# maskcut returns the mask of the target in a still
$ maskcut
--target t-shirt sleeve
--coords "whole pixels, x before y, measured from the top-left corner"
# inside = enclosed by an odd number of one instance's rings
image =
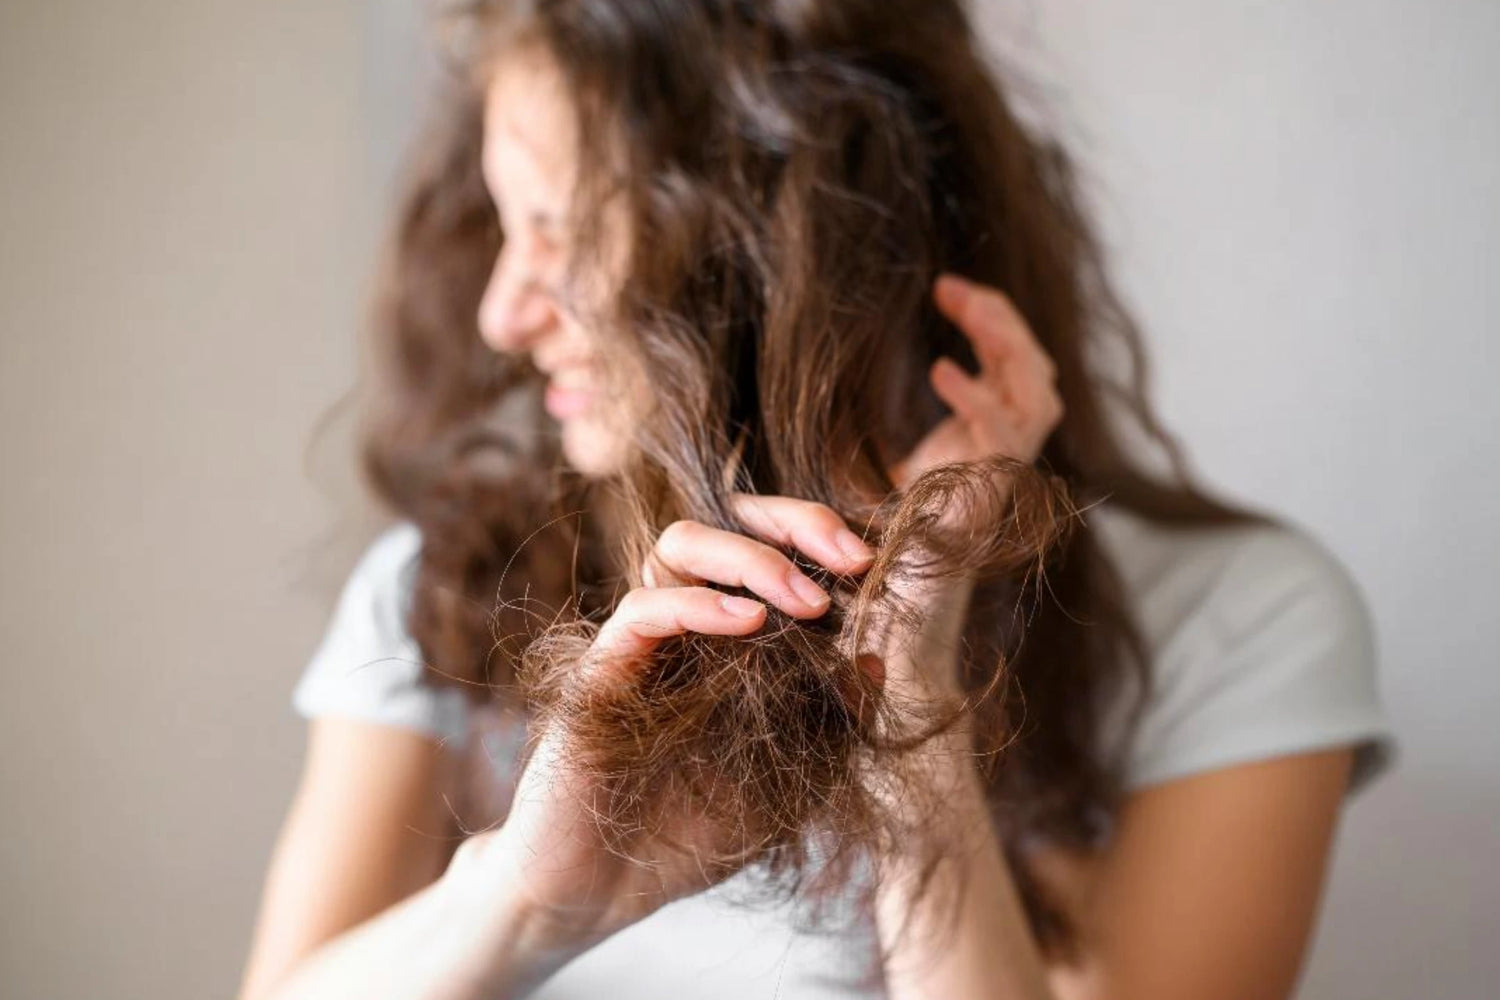
[[[362,555],[344,585],[323,636],[293,692],[292,705],[302,717],[338,716],[418,730],[460,748],[468,736],[468,707],[462,692],[422,683],[424,663],[420,648],[405,626],[421,539],[418,527],[408,522],[400,522],[379,535]]]
[[[1126,760],[1125,785],[1133,789],[1220,767],[1324,748],[1352,746],[1357,753],[1350,790],[1363,786],[1391,764],[1395,746],[1377,688],[1375,635],[1369,610],[1348,571],[1318,543],[1298,530],[1276,529],[1259,532],[1242,544],[1206,590],[1198,609],[1156,658],[1153,683]]]

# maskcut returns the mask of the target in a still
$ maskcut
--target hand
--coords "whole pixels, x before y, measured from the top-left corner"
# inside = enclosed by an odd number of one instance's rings
[[[970,375],[952,358],[940,358],[930,369],[929,378],[936,394],[953,411],[887,471],[898,488],[905,488],[926,471],[948,463],[975,461],[998,455],[1028,464],[1034,462],[1065,412],[1056,384],[1057,368],[1009,299],[1000,291],[951,275],[942,275],[933,286],[936,307],[968,338],[980,365],[978,375]],[[958,577],[933,580],[917,577],[895,587],[899,597],[925,610],[921,633],[880,654],[886,659],[887,693],[921,702],[933,696],[958,696],[956,652],[973,582]],[[954,504],[938,523],[961,533],[982,527],[963,523],[964,506]]]
[[[704,856],[721,855],[737,831],[715,830],[687,815],[670,833],[674,847],[647,833],[624,847],[627,858],[611,850],[596,823],[590,804],[600,791],[569,764],[567,732],[549,731],[544,735],[521,776],[509,816],[500,830],[470,838],[461,848],[445,878],[463,882],[467,896],[501,910],[488,919],[497,952],[514,964],[517,942],[529,955],[524,964],[549,969],[670,901],[701,890],[733,873],[703,870],[692,857],[696,846]],[[650,667],[652,653],[666,638],[690,632],[731,636],[749,635],[764,625],[767,609],[761,601],[729,595],[704,584],[743,588],[795,618],[813,619],[827,612],[831,597],[775,546],[790,547],[839,575],[864,572],[873,560],[873,553],[829,507],[801,500],[739,494],[732,501],[738,518],[757,538],[682,520],[663,532],[641,571],[644,585],[629,592],[597,634],[579,668],[576,684],[596,686],[630,684]]]
[[[968,338],[981,365],[978,375],[970,375],[952,358],[939,358],[928,374],[934,391],[953,412],[889,470],[893,483],[902,488],[928,469],[950,462],[974,461],[997,454],[1029,463],[1038,457],[1047,438],[1060,423],[1065,408],[1055,385],[1057,368],[1005,294],[952,275],[942,275],[934,285],[934,300],[940,311]]]

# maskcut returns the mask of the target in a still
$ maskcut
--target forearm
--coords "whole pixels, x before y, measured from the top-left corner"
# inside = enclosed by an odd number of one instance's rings
[[[882,947],[886,955],[886,982],[890,1000],[980,1000],[1052,1000],[1043,963],[1002,850],[992,830],[982,782],[972,756],[970,724],[967,718],[915,750],[910,777],[923,792],[900,799],[908,829],[932,831],[948,848],[922,895],[916,894],[924,853],[920,845],[897,844],[882,861],[875,913]],[[887,652],[887,692],[894,698],[920,705],[957,698],[956,668],[960,630],[973,589],[970,581],[956,580],[928,584],[918,596],[931,611],[914,643]],[[918,814],[937,803],[939,814]]]
[[[502,893],[488,893],[450,869],[444,877],[373,918],[330,941],[302,961],[271,991],[266,1000],[318,1000],[338,996],[357,996],[365,1000],[504,1000],[524,996],[562,964],[563,956],[548,957],[527,946],[528,934],[519,908],[507,904]]]
[[[882,946],[887,952],[887,988],[891,1000],[977,1000],[982,997],[1009,1000],[1051,1000],[1044,966],[998,840],[991,831],[980,779],[968,754],[965,735],[939,737],[924,751],[923,770],[949,811],[936,821],[953,834],[956,849],[942,861],[926,894],[914,899],[917,860],[911,855],[887,857],[877,898],[877,918]]]

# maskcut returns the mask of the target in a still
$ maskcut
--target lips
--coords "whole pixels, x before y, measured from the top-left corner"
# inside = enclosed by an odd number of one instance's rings
[[[533,360],[540,373],[545,376],[544,407],[550,415],[560,420],[578,416],[588,409],[595,394],[594,368],[597,359],[585,352],[538,354]]]
[[[589,390],[576,386],[562,385],[549,381],[545,390],[544,405],[548,413],[559,420],[577,416],[589,407],[593,395]]]

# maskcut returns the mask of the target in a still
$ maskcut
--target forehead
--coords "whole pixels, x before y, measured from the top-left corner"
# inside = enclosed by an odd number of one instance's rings
[[[495,176],[511,176],[523,172],[529,182],[544,182],[551,188],[566,187],[572,180],[576,158],[576,118],[563,79],[548,57],[532,48],[515,49],[496,60],[486,84],[484,106],[484,158],[487,172]]]

